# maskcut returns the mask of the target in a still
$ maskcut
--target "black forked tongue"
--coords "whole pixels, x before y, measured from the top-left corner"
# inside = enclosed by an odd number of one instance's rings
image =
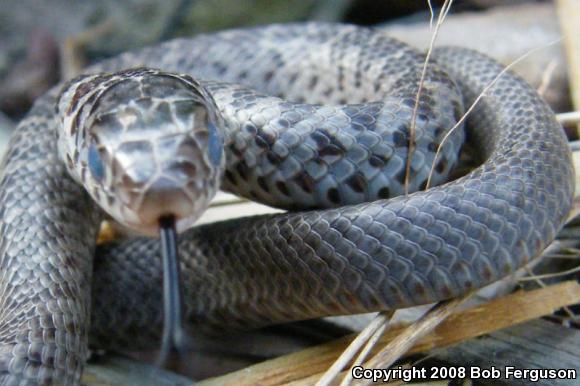
[[[190,339],[183,327],[184,310],[183,299],[180,277],[179,257],[177,250],[177,241],[176,222],[174,216],[166,216],[159,219],[159,225],[162,251],[163,269],[163,293],[164,317],[162,343],[158,359],[158,366],[166,368],[170,368],[178,363],[181,355],[188,345]]]

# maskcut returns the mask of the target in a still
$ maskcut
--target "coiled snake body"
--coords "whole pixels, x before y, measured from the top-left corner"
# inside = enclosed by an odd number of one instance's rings
[[[203,326],[243,328],[323,316],[399,308],[450,298],[504,277],[537,255],[553,240],[570,208],[573,192],[573,172],[566,139],[551,110],[525,82],[509,72],[500,78],[467,119],[467,138],[480,148],[484,163],[466,176],[440,186],[391,199],[382,199],[402,194],[410,126],[423,59],[419,53],[375,30],[351,26],[310,23],[228,31],[187,40],[177,40],[117,57],[90,69],[91,74],[144,66],[193,75],[202,82],[142,69],[125,72],[120,86],[87,102],[92,91],[121,77],[83,78],[87,87],[60,94],[60,99],[79,106],[56,105],[61,86],[39,99],[17,129],[4,161],[0,183],[1,242],[0,247],[0,384],[78,384],[87,353],[87,340],[104,347],[155,344],[161,330],[161,281],[158,240],[138,238],[95,251],[100,212],[85,190],[67,174],[67,166],[79,181],[88,182],[87,191],[104,204],[118,205],[109,212],[116,218],[129,212],[94,186],[101,179],[114,186],[95,150],[73,148],[111,139],[110,132],[123,132],[122,141],[132,141],[132,112],[147,121],[156,121],[145,112],[156,108],[163,117],[164,98],[171,98],[172,109],[168,119],[177,126],[186,122],[198,129],[186,142],[201,149],[196,161],[175,163],[156,151],[174,147],[140,143],[119,154],[154,152],[162,171],[210,176],[203,183],[188,185],[183,192],[197,192],[200,201],[209,201],[222,174],[224,188],[266,203],[288,208],[330,208],[241,219],[195,228],[181,235],[180,245],[188,321]],[[465,49],[442,48],[435,51],[436,65],[430,65],[418,109],[410,186],[412,192],[423,188],[441,139],[461,116],[463,103],[470,104],[503,67],[482,55]],[[435,165],[434,182],[442,182],[454,164],[464,135],[457,129],[444,144]],[[142,158],[128,164],[119,156],[116,165],[128,175],[141,205],[157,216],[155,200],[140,190],[151,174],[131,171],[133,166],[148,163]],[[89,126],[88,134],[62,133],[61,122]],[[124,101],[124,107],[114,110],[115,97],[141,95],[142,104]],[[248,84],[256,91],[220,81]],[[175,199],[162,204],[176,210]],[[102,126],[101,137],[89,129]],[[156,175],[155,186],[167,187]],[[180,96],[162,95],[171,89]],[[183,204],[192,213],[200,208]],[[56,142],[66,154],[59,157]],[[115,186],[125,190],[121,177]],[[139,230],[152,233],[145,225]]]

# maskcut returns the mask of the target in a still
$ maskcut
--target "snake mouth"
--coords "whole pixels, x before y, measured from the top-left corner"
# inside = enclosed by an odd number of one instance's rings
[[[124,203],[124,212],[131,212],[130,216],[124,214],[119,220],[140,233],[150,236],[158,236],[161,223],[164,223],[164,219],[170,218],[174,221],[177,232],[181,232],[192,226],[201,214],[206,206],[204,197],[197,200],[193,199],[185,192],[181,189],[170,188],[162,189],[154,186],[142,194],[140,199],[128,203]],[[165,187],[165,182],[159,183]]]
[[[138,213],[144,223],[158,222],[161,217],[172,216],[176,219],[187,217],[195,216],[195,201],[186,193],[181,185],[170,179],[162,176],[156,179],[153,183],[149,185],[144,193],[138,209]]]
[[[190,177],[176,178],[175,165],[171,165],[173,174],[160,172],[149,181],[134,182],[128,174],[115,185],[115,194],[118,200],[112,200],[110,205],[101,204],[106,211],[118,222],[137,233],[153,237],[158,236],[160,228],[159,223],[161,218],[174,218],[176,231],[180,233],[191,227],[207,208],[217,189],[215,185],[219,182],[218,176],[211,176],[200,181],[192,181]],[[185,176],[184,172],[176,174]]]

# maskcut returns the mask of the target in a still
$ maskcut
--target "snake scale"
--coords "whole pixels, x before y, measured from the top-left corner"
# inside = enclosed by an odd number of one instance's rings
[[[438,48],[428,69],[418,108],[409,195],[402,195],[410,127],[424,56],[377,30],[345,25],[310,23],[236,30],[176,40],[116,57],[90,68],[87,73],[107,73],[141,66],[194,75],[182,79],[145,69],[124,71],[121,91],[103,96],[89,111],[113,112],[114,96],[192,88],[207,101],[194,115],[218,122],[218,131],[198,135],[202,163],[193,166],[199,175],[204,166],[214,179],[223,176],[223,188],[268,204],[302,211],[240,219],[185,230],[179,240],[188,322],[202,328],[247,328],[302,319],[407,307],[457,296],[506,276],[536,256],[552,241],[569,211],[573,194],[573,170],[565,136],[548,105],[521,79],[509,71],[500,78],[467,118],[465,131],[455,130],[444,144],[436,161],[433,156],[445,133],[503,67],[481,54],[460,48]],[[156,345],[161,331],[161,270],[158,239],[142,237],[94,248],[102,212],[67,170],[79,161],[93,177],[104,172],[97,167],[87,170],[86,148],[63,162],[57,151],[62,109],[55,109],[62,85],[37,100],[12,137],[0,178],[0,385],[78,384],[88,353],[88,343],[107,348]],[[456,161],[464,136],[479,149],[483,164],[456,180],[423,191],[432,161],[435,165],[434,183],[443,183]],[[131,119],[117,123],[129,129]],[[101,195],[88,185],[90,196]],[[91,86],[100,87],[106,76]]]

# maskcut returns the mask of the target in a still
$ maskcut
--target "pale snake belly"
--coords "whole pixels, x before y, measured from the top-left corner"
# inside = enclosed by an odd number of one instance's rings
[[[246,328],[324,316],[401,308],[454,297],[502,278],[535,257],[552,241],[569,211],[573,195],[573,171],[566,138],[552,111],[530,86],[509,71],[499,79],[467,119],[467,137],[481,152],[483,164],[455,181],[423,191],[439,143],[464,110],[504,67],[470,49],[438,48],[428,71],[417,115],[414,152],[411,165],[410,194],[386,199],[403,193],[410,124],[424,56],[373,29],[314,23],[260,27],[177,40],[123,55],[91,68],[91,74],[144,66],[216,81],[200,81],[213,97],[224,125],[224,188],[263,203],[305,211],[241,219],[193,228],[179,238],[188,322],[202,328]],[[162,325],[161,274],[158,239],[140,238],[99,248],[93,255],[102,211],[69,175],[57,151],[58,118],[54,108],[61,85],[39,99],[16,130],[3,163],[0,184],[1,241],[0,246],[0,384],[78,384],[87,355],[88,340],[106,348],[156,344]],[[434,182],[442,183],[456,162],[464,134],[457,129],[443,146],[434,168]],[[218,82],[244,83],[257,91]],[[220,168],[221,161],[207,167]]]

